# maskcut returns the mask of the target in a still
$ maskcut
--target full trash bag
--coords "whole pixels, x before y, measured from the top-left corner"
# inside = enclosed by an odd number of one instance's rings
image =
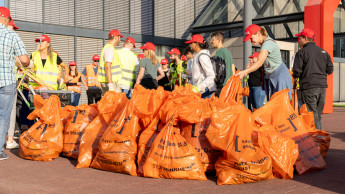
[[[157,136],[154,140],[151,148],[149,152],[145,163],[143,167],[143,173],[145,177],[159,178],[184,179],[207,180],[203,166],[200,160],[199,155],[193,146],[187,143],[187,141],[180,135],[180,131],[177,127],[172,124],[176,122],[173,117],[165,126]]]
[[[116,93],[112,91],[108,91],[97,104],[97,108],[100,114],[94,118],[85,129],[81,139],[79,151],[78,162],[76,168],[87,168],[91,165],[92,160],[96,155],[98,151],[98,145],[100,140],[108,126],[112,121],[116,114],[120,110],[116,107],[123,104],[121,103],[125,100],[123,93]]]
[[[272,170],[272,158],[259,148],[254,146],[250,136],[255,128],[254,121],[251,116],[251,111],[247,109],[242,105],[234,105],[232,106],[224,106],[224,108],[214,112],[211,118],[211,123],[206,133],[207,138],[214,149],[222,150],[223,154],[217,161],[215,165],[217,177],[217,185],[234,184],[238,184],[254,182],[271,179],[273,177]]]
[[[322,156],[325,157],[328,151],[330,145],[331,139],[330,135],[326,131],[315,129],[314,116],[313,112],[309,112],[306,106],[306,104],[303,104],[300,110],[300,114],[305,125],[310,135],[311,135],[315,142],[318,146],[318,148]]]
[[[55,158],[58,157],[63,148],[63,125],[59,113],[61,109],[60,101],[58,97],[54,95],[50,96],[49,99],[45,100],[39,95],[35,95],[34,98],[35,109],[27,118],[31,120],[38,118],[40,119],[28,130],[21,135],[19,139],[19,154],[21,158],[38,161],[50,161]]]
[[[62,152],[64,156],[69,157],[76,159],[78,159],[80,143],[82,135],[83,135],[85,129],[88,125],[98,114],[98,112],[96,104],[94,104],[90,105],[85,104],[78,106],[77,106],[69,116],[66,123],[64,130],[64,141],[63,152]]]
[[[156,115],[165,99],[165,94],[163,89],[161,86],[156,90],[148,90],[139,85],[136,85],[131,99],[123,112],[118,111],[117,116],[113,119],[117,122],[111,124],[103,136],[99,145],[99,151],[91,166],[91,167],[106,170],[128,174],[135,176],[137,175],[136,157],[137,153],[137,138],[141,130],[139,123],[140,118],[144,127],[152,121],[152,117]]]
[[[298,144],[299,150],[299,156],[295,164],[295,168],[298,174],[304,174],[308,172],[322,169],[326,167],[326,164],[319,151],[318,148],[313,139],[308,132],[301,118],[295,111],[291,105],[289,100],[288,93],[288,89],[286,89],[275,93],[267,104],[254,112],[253,116],[257,124],[264,126],[271,125],[279,132],[284,136],[292,139]]]
[[[271,157],[272,161],[273,170],[275,177],[279,178],[288,179],[293,179],[294,165],[298,157],[298,145],[291,139],[283,136],[278,132],[276,131],[274,127],[270,126],[265,126],[260,128],[253,132],[252,137],[253,144],[258,147],[262,149],[265,153]]]
[[[73,106],[68,105],[66,106],[65,107],[61,109],[60,114],[60,118],[63,123],[64,127],[69,117],[70,113],[74,111],[75,110],[77,109]]]
[[[137,161],[138,167],[138,175],[140,176],[144,176],[143,173],[143,167],[146,161],[149,152],[151,148],[153,143],[160,131],[164,128],[165,124],[160,119],[158,114],[146,129],[144,129],[139,138],[138,147]]]
[[[219,99],[224,102],[236,101],[237,103],[242,104],[243,104],[242,99],[243,96],[249,96],[249,89],[247,88],[242,88],[240,76],[233,76],[232,77],[231,76],[224,87],[223,87],[219,96]]]

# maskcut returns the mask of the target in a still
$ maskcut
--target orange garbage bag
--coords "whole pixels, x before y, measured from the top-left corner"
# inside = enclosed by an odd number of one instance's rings
[[[96,155],[98,151],[98,145],[100,140],[108,126],[112,121],[118,111],[119,111],[117,107],[122,104],[125,99],[123,93],[116,93],[112,91],[108,91],[97,104],[97,108],[100,114],[93,119],[85,129],[81,139],[80,143],[77,168],[87,168],[91,165],[92,160]]]
[[[271,179],[273,177],[272,170],[272,162],[271,157],[266,154],[259,148],[254,146],[251,139],[251,135],[255,127],[254,121],[251,116],[251,111],[247,109],[242,105],[235,105],[231,106],[228,106],[223,109],[213,113],[211,119],[211,123],[206,133],[206,136],[213,148],[223,151],[223,156],[218,159],[215,165],[217,177],[217,185],[232,184],[238,184],[254,182]]]
[[[219,99],[224,102],[236,101],[238,103],[243,104],[242,99],[243,96],[245,96],[249,95],[249,90],[244,88],[242,88],[240,76],[233,76],[231,77],[230,77],[226,84],[222,89],[220,94]]]
[[[160,178],[184,179],[207,180],[203,166],[201,163],[199,156],[195,149],[192,145],[188,144],[186,140],[180,135],[180,130],[176,127],[172,125],[177,121],[172,121],[175,119],[171,119],[165,126],[157,136],[153,142],[152,146],[149,152],[145,163],[143,167],[143,173],[145,177]]]
[[[35,109],[27,118],[31,120],[38,118],[40,118],[32,127],[21,135],[19,139],[19,154],[21,158],[38,161],[50,161],[55,158],[58,157],[62,150],[63,146],[63,125],[60,119],[60,112],[61,108],[60,101],[58,97],[54,95],[50,96],[48,100],[43,100],[41,96],[35,95],[34,97]]]
[[[82,135],[83,135],[85,129],[88,125],[98,114],[98,112],[96,104],[89,105],[85,104],[78,106],[73,108],[75,108],[75,109],[69,116],[66,123],[64,130],[64,143],[63,150],[62,152],[64,156],[69,157],[76,159],[78,159],[80,143]]]
[[[65,107],[61,109],[60,114],[61,121],[63,122],[63,125],[65,125],[71,112],[73,112],[76,108],[73,106],[68,105],[66,106]]]
[[[309,132],[314,131],[316,131],[315,127],[314,116],[313,112],[309,112],[307,108],[306,104],[303,104],[300,110],[300,115],[305,126]]]
[[[308,132],[301,118],[294,110],[290,103],[288,95],[288,89],[285,89],[274,94],[269,102],[259,109],[254,112],[253,116],[255,120],[260,126],[264,126],[271,125],[279,132],[284,136],[292,139],[298,144],[299,150],[299,156],[295,164],[295,168],[298,174],[304,174],[311,171],[318,170],[325,168],[326,166],[325,162],[320,153],[314,141]]]
[[[284,137],[271,126],[265,126],[258,129],[258,131],[254,131],[253,133],[256,138],[252,138],[254,145],[262,149],[265,153],[271,157],[272,161],[273,171],[276,178],[293,179],[294,165],[298,157],[298,146],[291,138]]]
[[[158,114],[146,129],[144,129],[139,138],[138,147],[137,161],[138,167],[138,175],[140,176],[144,176],[143,173],[143,167],[146,161],[149,152],[152,146],[152,144],[155,139],[159,133],[163,128],[166,125],[159,118]]]

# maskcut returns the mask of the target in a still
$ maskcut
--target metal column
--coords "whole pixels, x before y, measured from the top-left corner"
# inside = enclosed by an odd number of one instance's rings
[[[243,33],[245,30],[245,28],[252,24],[252,9],[251,11],[252,0],[245,0],[244,3],[244,18]],[[246,69],[246,65],[248,64],[249,60],[250,59],[248,59],[251,54],[252,50],[252,46],[250,42],[248,41],[246,42],[244,42],[243,51],[243,69]]]

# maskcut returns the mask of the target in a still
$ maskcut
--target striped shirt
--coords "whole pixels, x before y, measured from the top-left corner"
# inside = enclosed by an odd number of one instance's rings
[[[0,87],[3,87],[11,84],[16,83],[15,61],[15,55],[20,56],[27,55],[27,53],[24,44],[18,34],[11,30],[7,29],[5,25],[0,23]]]

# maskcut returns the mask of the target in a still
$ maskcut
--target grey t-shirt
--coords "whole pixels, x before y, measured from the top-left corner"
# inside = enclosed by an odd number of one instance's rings
[[[147,78],[151,78],[156,79],[157,77],[157,71],[160,66],[161,66],[159,62],[158,61],[156,65],[153,65],[152,60],[148,58],[145,58],[141,60],[139,65],[141,65],[139,66],[145,68],[145,72],[143,78],[143,79]]]
[[[264,42],[261,48],[262,49],[268,51],[268,55],[265,62],[264,63],[265,74],[270,74],[282,64],[282,61],[280,49],[278,45],[272,38],[268,37],[267,37]]]

